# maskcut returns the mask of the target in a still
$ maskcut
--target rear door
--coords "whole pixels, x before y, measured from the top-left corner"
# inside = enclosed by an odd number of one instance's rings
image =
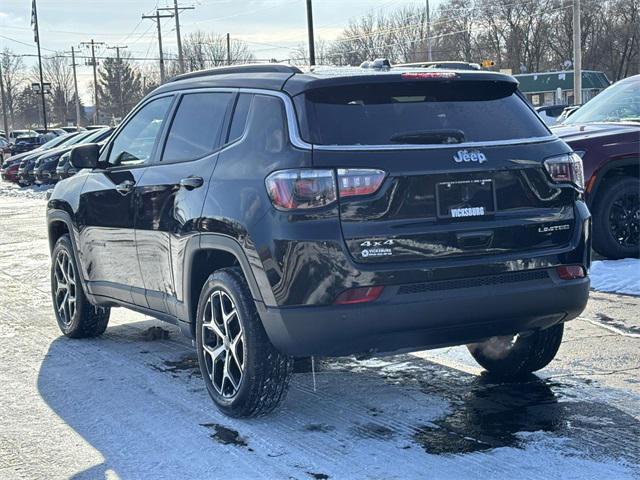
[[[173,94],[151,100],[140,107],[116,133],[101,155],[101,160],[108,163],[108,168],[88,174],[79,202],[78,217],[81,265],[92,293],[139,305],[146,306],[144,287],[136,250],[134,228],[135,211],[134,194],[135,186],[143,176],[149,163],[157,152],[157,141],[173,101]]]
[[[561,247],[569,243],[573,227],[573,192],[551,184],[543,166],[543,159],[568,151],[567,145],[555,138],[516,92],[516,84],[497,81],[439,79],[431,73],[424,79],[395,77],[395,81],[334,86],[309,91],[296,99],[298,109],[305,112],[301,125],[302,135],[314,145],[313,164],[317,166],[336,168],[339,177],[341,226],[347,247],[356,262],[367,263],[464,258],[476,255],[520,253],[537,249]],[[386,178],[375,192],[359,196],[357,188],[377,181],[368,169],[385,171]]]
[[[183,282],[182,275],[186,243],[198,229],[198,223],[209,184],[226,131],[225,126],[236,96],[234,91],[210,91],[185,92],[178,100],[178,105],[165,137],[164,145],[160,147],[157,161],[150,166],[144,176],[136,185],[136,214],[135,223],[137,252],[149,307],[156,310],[176,315],[176,301],[182,301]]]

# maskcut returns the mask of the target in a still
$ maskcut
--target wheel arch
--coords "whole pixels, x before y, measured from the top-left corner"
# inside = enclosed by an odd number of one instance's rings
[[[73,222],[69,213],[61,210],[49,210],[47,213],[47,224],[49,248],[51,254],[59,238],[68,233],[72,246],[72,251],[78,270],[81,285],[86,296],[93,302],[93,297],[87,288],[85,279],[83,275],[83,271],[78,254],[78,250],[74,233]]]
[[[263,298],[247,257],[240,244],[233,238],[218,234],[199,234],[198,236],[191,238],[187,244],[183,270],[183,281],[185,310],[184,314],[191,330],[191,334],[195,335],[195,324],[199,297],[203,286],[209,276],[218,269],[237,266],[241,269],[249,287],[254,301],[263,302]]]
[[[599,197],[604,190],[603,186],[610,180],[614,178],[625,176],[640,178],[640,157],[629,158],[614,160],[607,163],[604,166],[594,173],[595,179],[591,185],[587,184],[587,203],[590,209],[593,209]]]

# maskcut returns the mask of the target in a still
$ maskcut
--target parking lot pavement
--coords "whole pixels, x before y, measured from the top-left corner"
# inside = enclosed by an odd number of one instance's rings
[[[349,358],[320,362],[315,391],[311,372],[295,373],[285,405],[273,415],[248,421],[233,420],[218,414],[203,388],[192,345],[171,327],[141,315],[116,308],[106,334],[99,339],[75,341],[60,336],[50,304],[48,269],[49,260],[44,221],[44,198],[36,196],[4,195],[0,193],[0,478],[312,478],[510,478],[640,478],[640,336],[640,297],[594,292],[584,315],[568,324],[559,356],[546,370],[519,383],[496,383],[481,373],[462,347],[358,361]],[[168,338],[150,334],[155,325],[168,330]]]

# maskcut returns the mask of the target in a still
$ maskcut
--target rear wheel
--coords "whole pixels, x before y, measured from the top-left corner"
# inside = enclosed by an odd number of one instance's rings
[[[546,366],[551,362],[557,353],[563,337],[564,324],[560,323],[550,328],[529,333],[506,336],[493,337],[483,342],[468,345],[468,349],[476,361],[490,373],[502,378],[513,378],[525,376]]]
[[[604,191],[597,196],[594,212],[593,246],[596,251],[607,258],[616,259],[630,257],[638,257],[640,253],[640,180],[632,177],[622,177],[609,181],[603,186]]]
[[[268,413],[275,409],[285,396],[292,368],[292,359],[279,353],[273,346],[267,336],[255,307],[250,291],[240,270],[236,268],[226,268],[218,271],[209,277],[202,289],[198,305],[196,332],[196,345],[200,368],[208,391],[216,406],[224,413],[233,417],[254,417]]]
[[[57,241],[52,254],[51,277],[51,287],[53,304],[56,318],[59,327],[63,334],[72,338],[82,338],[100,336],[106,329],[110,314],[110,309],[105,307],[96,307],[89,302],[84,293],[81,283],[69,235],[63,235]]]

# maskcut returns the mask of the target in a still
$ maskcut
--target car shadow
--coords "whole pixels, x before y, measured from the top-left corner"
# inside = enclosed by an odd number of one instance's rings
[[[216,471],[216,477],[277,476],[344,476],[357,469],[378,468],[380,473],[394,471],[384,457],[407,457],[406,477],[423,470],[433,456],[449,458],[504,448],[527,449],[531,442],[564,438],[562,446],[571,450],[570,455],[580,455],[588,444],[589,455],[612,456],[638,462],[640,450],[635,440],[640,434],[640,422],[612,405],[588,399],[584,392],[593,387],[546,380],[532,375],[519,382],[504,383],[485,375],[476,376],[408,355],[360,361],[347,358],[320,361],[314,382],[312,372],[294,374],[289,395],[282,408],[267,417],[242,421],[226,418],[214,409],[202,384],[194,352],[183,339],[173,340],[178,330],[171,330],[170,338],[147,334],[160,323],[147,320],[109,328],[103,338],[77,341],[61,337],[52,342],[39,370],[38,390],[49,407],[104,458],[103,462],[76,474],[72,478],[107,478],[110,470],[123,478],[198,478]],[[220,454],[228,455],[235,462],[221,462]]]

